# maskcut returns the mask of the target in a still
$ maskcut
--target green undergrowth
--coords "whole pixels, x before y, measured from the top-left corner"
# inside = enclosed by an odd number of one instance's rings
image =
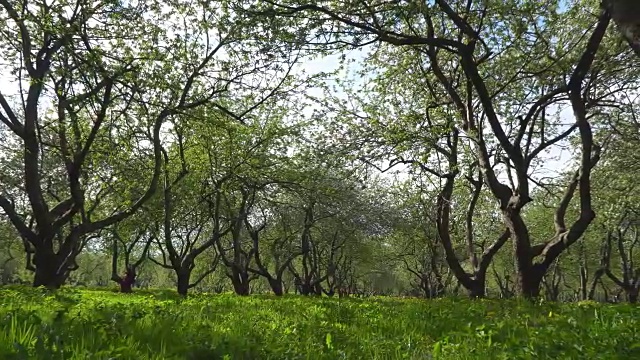
[[[182,299],[168,291],[141,291],[127,295],[105,290],[81,290],[68,288],[53,292],[42,289],[13,287],[0,289],[0,359],[335,359],[640,359],[640,309],[630,305],[606,305],[587,302],[574,304],[534,303],[522,301],[448,299],[430,300],[383,298],[355,299],[256,296],[240,297],[229,294],[199,294]]]

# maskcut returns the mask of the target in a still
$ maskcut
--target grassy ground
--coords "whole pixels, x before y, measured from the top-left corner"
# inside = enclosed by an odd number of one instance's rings
[[[0,288],[0,359],[306,359],[640,359],[640,308],[626,305],[613,306],[590,303],[568,304],[534,304],[518,301],[442,299],[433,301],[388,298],[348,299],[255,296],[243,298],[230,295],[196,295],[184,300],[164,291],[146,292],[124,295],[106,291],[65,289],[54,293],[31,288]]]

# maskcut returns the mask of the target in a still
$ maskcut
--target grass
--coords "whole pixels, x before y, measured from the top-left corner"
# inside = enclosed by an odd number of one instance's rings
[[[520,301],[448,299],[428,300],[383,298],[351,299],[255,296],[241,298],[228,294],[217,295],[199,294],[182,300],[168,291],[140,291],[129,296],[106,290],[81,290],[68,288],[55,292],[38,289],[12,287],[0,289],[0,359],[388,359],[640,359],[640,308],[628,305],[607,305],[588,302],[573,304],[536,304]]]

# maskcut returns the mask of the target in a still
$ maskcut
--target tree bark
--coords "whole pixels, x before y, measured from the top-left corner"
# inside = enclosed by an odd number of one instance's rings
[[[34,287],[44,286],[50,289],[59,289],[64,283],[66,279],[65,275],[59,273],[60,264],[58,264],[57,257],[54,253],[50,255],[46,253],[45,254],[36,252],[34,259],[35,269],[33,284]]]
[[[471,282],[471,287],[467,289],[468,296],[471,298],[484,298],[486,295],[486,273],[476,273],[473,280],[475,281]]]
[[[537,299],[540,295],[541,286],[544,275],[546,273],[546,269],[544,270],[539,266],[532,266],[529,273],[518,273],[518,286],[520,290],[520,294],[525,298],[530,299]]]
[[[531,246],[530,235],[518,208],[509,207],[503,210],[503,218],[512,235],[513,243],[513,249],[515,257],[516,279],[516,289],[526,298],[538,297],[540,293],[540,288],[545,271],[535,266],[532,261],[533,257]]]
[[[53,289],[58,289],[64,284],[72,271],[76,270],[78,266],[75,260],[80,250],[71,248],[69,244],[76,244],[80,240],[71,239],[72,235],[68,235],[57,253],[53,250],[53,239],[45,243],[41,243],[39,247],[32,247],[27,249],[27,268],[34,271],[33,287],[37,287],[42,286]]]
[[[232,284],[234,288],[235,294],[242,296],[246,296],[250,294],[250,284],[248,274],[246,274],[235,271],[231,277]]]
[[[178,294],[182,296],[186,296],[190,287],[190,283],[189,285],[190,280],[191,272],[187,270],[181,270],[177,272],[176,271],[177,279],[177,290]]]
[[[283,283],[281,279],[280,279],[273,278],[268,280],[270,286],[272,290],[276,296],[282,296],[284,293],[283,287]]]
[[[621,34],[627,41],[629,45],[638,56],[640,56],[640,3],[636,0],[604,0],[603,4],[611,13],[612,18],[616,24]]]

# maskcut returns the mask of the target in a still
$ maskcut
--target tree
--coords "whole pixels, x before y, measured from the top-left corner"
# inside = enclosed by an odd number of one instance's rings
[[[149,226],[141,226],[142,222],[132,216],[127,224],[120,223],[113,226],[109,231],[112,245],[111,280],[117,283],[120,287],[120,292],[125,293],[130,293],[136,280],[138,270],[143,263],[147,259],[149,249],[154,239],[154,237]],[[118,272],[118,262],[123,259],[125,272],[124,276],[120,276]],[[132,259],[133,255],[137,255],[137,260]],[[133,253],[138,251],[138,254]]]
[[[600,130],[597,135],[602,138],[606,145],[603,152],[602,164],[594,175],[596,202],[597,206],[602,209],[602,215],[589,237],[600,239],[602,248],[599,257],[599,263],[595,275],[598,279],[603,276],[624,292],[629,302],[637,302],[640,289],[640,270],[638,270],[636,249],[639,240],[638,235],[639,218],[637,173],[640,169],[640,159],[635,148],[640,144],[640,124],[637,119],[637,94],[629,92],[623,96],[618,107],[614,108],[604,116],[598,124]],[[611,260],[618,260],[618,271],[611,268]]]
[[[635,255],[634,251],[639,244],[640,238],[638,228],[639,218],[637,214],[633,214],[625,213],[617,229],[608,231],[603,246],[603,270],[607,277],[623,290],[627,297],[627,300],[631,303],[637,303],[640,291],[640,269],[636,264],[634,260]],[[610,268],[611,253],[614,247],[614,238],[616,252],[619,259],[620,276],[616,275]]]
[[[117,223],[135,213],[155,193],[161,173],[161,127],[167,119],[176,114],[208,102],[222,90],[214,86],[206,88],[203,73],[222,46],[230,42],[229,37],[222,37],[218,45],[188,52],[180,50],[193,45],[184,42],[178,35],[171,35],[159,26],[167,19],[152,3],[125,4],[109,2],[80,1],[76,4],[51,6],[46,2],[18,2],[2,1],[2,50],[13,63],[10,69],[19,88],[20,101],[12,104],[6,95],[0,93],[0,122],[11,131],[16,151],[21,148],[22,184],[18,189],[2,189],[0,205],[22,237],[28,257],[28,266],[35,271],[33,286],[59,287],[76,266],[74,262],[90,234]],[[116,156],[113,151],[122,147],[127,148],[136,144],[136,138],[112,140],[109,134],[119,133],[114,126],[148,129],[153,153],[150,179],[143,192],[130,204],[115,208],[106,200],[111,190],[107,187],[99,188],[92,183],[100,173],[100,168],[91,165],[95,156]],[[50,185],[47,173],[58,179],[65,179],[65,183]],[[171,72],[177,62],[185,64],[184,69]],[[163,51],[165,44],[174,51]]]
[[[450,109],[445,114],[455,119],[447,129],[465,136],[469,149],[465,156],[472,158],[464,166],[476,163],[482,173],[483,181],[498,202],[503,221],[512,240],[520,293],[526,297],[538,297],[543,276],[561,253],[581,237],[595,217],[591,199],[591,171],[599,159],[599,146],[594,143],[590,119],[627,86],[614,79],[613,60],[618,64],[628,58],[608,42],[600,53],[601,59],[594,61],[612,17],[608,9],[602,9],[595,25],[586,32],[581,30],[594,21],[583,10],[583,4],[565,4],[569,9],[559,9],[558,2],[453,2],[437,1],[433,4],[402,3],[398,4],[364,2],[361,6],[268,1],[262,8],[254,7],[252,11],[284,16],[315,16],[325,21],[315,29],[332,41],[341,41],[356,46],[374,43],[377,49],[368,62],[395,75],[374,90],[377,94],[351,113],[368,115],[369,122],[388,116],[410,116],[417,109]],[[532,201],[530,168],[540,160],[540,155],[555,144],[566,140],[577,131],[580,154],[575,173],[567,185],[564,198],[558,205],[554,219],[556,230],[552,239],[535,244],[521,213],[523,208]],[[571,126],[563,128],[553,123],[552,109],[564,103],[571,107],[575,121]],[[569,225],[565,220],[567,208],[576,194],[580,207],[578,219]],[[448,216],[446,206],[440,211],[444,220]],[[424,99],[424,89],[429,89],[430,98]],[[396,80],[403,77],[412,79],[401,83]],[[567,51],[559,45],[571,43]],[[448,201],[448,189],[441,203]],[[406,72],[393,71],[406,66]],[[503,28],[495,24],[508,24]]]
[[[217,240],[228,232],[230,228],[222,229],[214,223],[209,222],[208,212],[198,193],[190,197],[183,193],[179,194],[180,206],[175,206],[175,199],[176,195],[172,188],[178,184],[179,178],[170,183],[167,175],[165,179],[162,214],[162,225],[156,226],[161,235],[162,241],[157,241],[157,247],[160,251],[162,258],[162,263],[152,256],[151,260],[164,268],[174,270],[176,277],[177,292],[181,295],[186,296],[189,289],[195,287],[208,275],[215,271],[219,262],[219,256],[215,254],[207,267],[197,279],[191,280],[192,273],[196,266],[196,259],[202,254],[211,249]]]
[[[13,62],[8,69],[14,77],[20,102],[0,93],[1,119],[4,137],[8,130],[13,154],[22,151],[19,176],[24,182],[2,182],[0,206],[23,238],[29,266],[35,271],[34,284],[58,288],[76,265],[74,261],[91,234],[113,225],[134,214],[153,196],[161,180],[163,143],[167,141],[165,131],[169,121],[180,122],[204,105],[240,122],[271,98],[281,99],[289,86],[295,86],[290,71],[304,53],[297,47],[280,45],[272,33],[250,39],[245,30],[255,24],[231,11],[225,2],[196,5],[182,1],[161,5],[150,0],[132,4],[87,1],[52,5],[46,2],[2,1],[3,42],[0,46],[7,59]],[[129,170],[148,182],[130,192],[133,198],[122,202],[116,189],[122,190]],[[123,160],[141,160],[142,167],[131,168],[121,167]],[[135,148],[143,150],[135,155]]]
[[[286,187],[269,193],[267,198],[262,200],[263,203],[255,207],[261,208],[261,214],[254,216],[260,218],[261,222],[253,225],[247,217],[243,220],[251,241],[251,247],[250,251],[253,255],[254,268],[250,266],[247,270],[266,279],[274,294],[278,296],[283,295],[285,291],[284,276],[292,261],[302,254],[295,244],[295,240],[299,232],[296,228],[295,215],[291,212],[296,212],[287,205],[287,198]],[[265,255],[262,250],[268,245],[270,252]]]
[[[612,18],[617,25],[622,35],[639,57],[640,55],[640,14],[640,5],[637,1],[629,0],[603,0],[603,6],[611,11]]]

